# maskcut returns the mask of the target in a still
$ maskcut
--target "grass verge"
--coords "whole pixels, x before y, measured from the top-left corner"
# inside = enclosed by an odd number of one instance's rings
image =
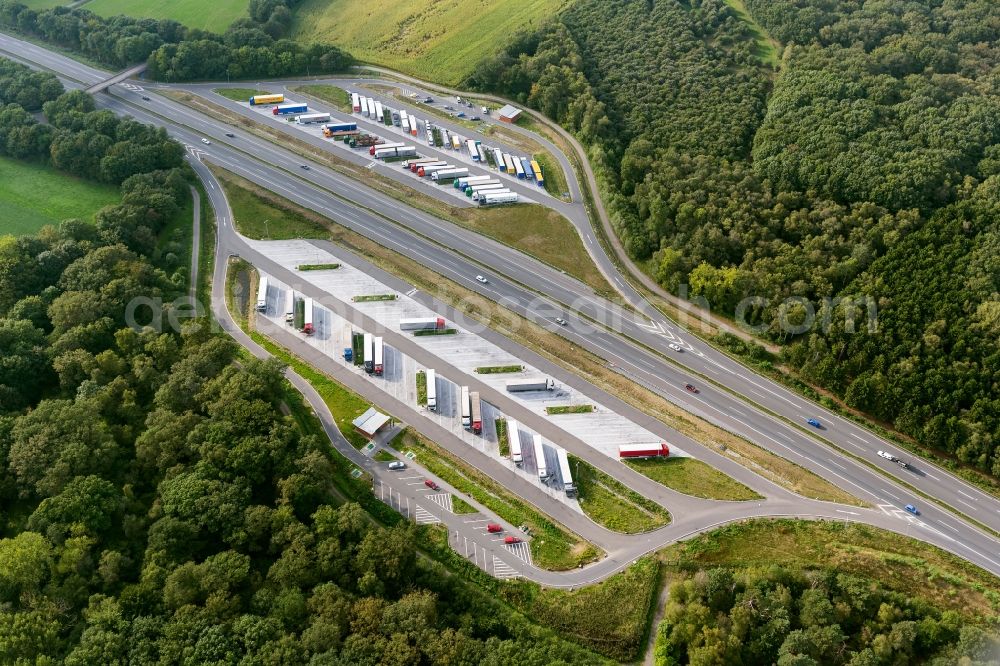
[[[505,366],[483,366],[475,368],[475,373],[480,374],[499,374],[521,372],[525,368],[521,365],[507,365]]]
[[[624,461],[628,466],[665,486],[686,494],[707,499],[742,501],[763,499],[761,495],[705,463],[693,458],[675,457],[666,458]]]
[[[304,271],[329,270],[333,270],[340,267],[340,263],[327,263],[325,264],[305,264],[297,266],[297,270]]]
[[[568,192],[566,178],[561,168],[555,163],[553,157],[546,152],[542,153],[535,153],[532,157],[538,164],[541,168],[543,177],[543,185],[545,190],[551,195],[562,198],[564,193]]]
[[[425,407],[427,404],[427,380],[426,371],[417,371],[415,380],[416,384],[417,400],[418,406]]]
[[[337,86],[324,84],[314,84],[312,85],[304,85],[293,88],[294,91],[313,97],[331,105],[341,112],[352,113],[353,111],[350,94],[345,90]]]
[[[596,411],[594,405],[573,405],[551,406],[546,407],[545,410],[548,415],[574,414],[589,413]]]
[[[460,515],[464,515],[478,513],[478,511],[466,501],[459,497],[453,495],[452,500],[452,507],[453,513]]]
[[[325,225],[328,237],[348,250],[360,254],[379,267],[404,279],[502,334],[581,376],[603,389],[702,443],[748,467],[783,487],[807,497],[862,506],[860,500],[815,474],[750,442],[694,416],[608,367],[604,360],[575,346],[565,339],[505,309],[497,308],[493,302],[442,277],[433,271],[364,237],[231,174],[222,171],[222,177],[230,184],[228,189],[237,185],[250,188],[259,196],[301,219],[302,228]]]
[[[249,98],[258,95],[268,95],[273,94],[268,91],[251,88],[234,88],[224,87],[215,89],[212,91],[230,100],[249,103]]]
[[[530,546],[534,563],[540,567],[552,570],[567,570],[597,559],[600,554],[596,547],[561,527],[529,504],[513,495],[500,484],[479,471],[452,456],[441,448],[407,428],[393,440],[393,447],[400,452],[413,452],[420,464],[458,490],[470,496],[511,524],[527,526],[532,536]]]
[[[670,513],[660,506],[628,488],[623,484],[574,456],[568,456],[577,490],[579,503],[584,512],[597,523],[616,532],[628,534],[647,532],[669,524],[671,520]]]
[[[352,297],[352,302],[370,302],[393,301],[397,299],[397,294],[373,294],[371,295],[361,295]]]
[[[449,328],[443,329],[422,329],[413,331],[413,336],[426,336],[449,335],[457,334],[457,329]]]
[[[383,449],[378,450],[373,458],[375,461],[382,462],[391,462],[396,460],[396,456]]]
[[[509,437],[507,429],[507,424],[506,420],[502,418],[497,418],[494,423],[496,434],[497,434],[499,451],[500,455],[505,458],[510,456],[509,443]]]

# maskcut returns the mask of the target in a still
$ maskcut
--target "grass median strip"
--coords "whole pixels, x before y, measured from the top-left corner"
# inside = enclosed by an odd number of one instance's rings
[[[371,295],[361,295],[352,297],[352,301],[357,303],[364,302],[394,301],[398,298],[396,294],[373,294]]]
[[[545,408],[546,414],[551,415],[574,414],[591,413],[595,411],[594,405],[575,405],[549,406]]]
[[[212,91],[221,96],[234,101],[249,103],[250,98],[257,95],[268,95],[273,94],[267,91],[250,88],[236,88],[225,87],[215,89]]]
[[[456,496],[452,496],[452,512],[458,515],[464,515],[478,513],[477,509],[476,509],[467,502],[461,498]]]
[[[671,519],[669,512],[659,505],[644,497],[613,478],[574,456],[569,456],[569,461],[577,491],[578,500],[582,509],[592,520],[613,531],[628,534],[647,532],[664,526],[670,523]]]
[[[742,501],[763,499],[763,497],[751,489],[703,462],[692,458],[675,457],[658,459],[628,460],[625,464],[663,485],[689,495],[708,499]]]
[[[552,570],[567,570],[597,559],[601,554],[596,547],[561,527],[529,504],[513,495],[499,483],[481,472],[452,456],[436,445],[407,428],[393,440],[393,447],[398,451],[415,453],[417,462],[461,492],[467,494],[511,524],[527,526],[531,535],[530,546],[534,563],[540,567]]]
[[[501,418],[497,418],[495,421],[495,428],[498,440],[499,453],[502,457],[506,458],[510,456],[509,443],[509,437],[507,429],[507,423],[505,419]]]
[[[521,372],[525,368],[521,365],[507,365],[505,366],[483,366],[475,368],[475,373],[480,374],[499,374]]]
[[[417,400],[417,404],[422,407],[427,406],[427,376],[425,371],[422,370],[417,372],[415,380],[416,384]]]
[[[305,264],[297,266],[297,270],[302,271],[333,270],[340,267],[340,263],[326,263],[324,264]]]
[[[350,94],[344,89],[337,86],[325,84],[315,84],[311,85],[304,85],[293,88],[292,90],[311,96],[336,107],[337,110],[347,113],[351,113],[353,111]]]

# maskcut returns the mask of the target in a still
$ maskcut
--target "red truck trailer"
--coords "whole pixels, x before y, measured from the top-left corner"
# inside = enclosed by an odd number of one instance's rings
[[[619,455],[620,459],[631,459],[654,458],[661,457],[666,458],[669,454],[669,449],[667,443],[663,442],[656,444],[628,444],[619,446]]]

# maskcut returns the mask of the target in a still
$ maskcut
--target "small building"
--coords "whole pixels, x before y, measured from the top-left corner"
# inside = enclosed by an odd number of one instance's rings
[[[522,112],[521,110],[511,105],[504,105],[498,112],[498,117],[503,122],[512,123],[516,123]]]
[[[391,417],[385,414],[379,412],[373,408],[369,409],[351,423],[357,432],[369,439],[374,438],[376,434],[382,430],[387,424],[391,423]]]

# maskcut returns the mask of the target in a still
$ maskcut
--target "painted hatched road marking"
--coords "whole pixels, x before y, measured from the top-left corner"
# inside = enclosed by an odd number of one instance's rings
[[[428,499],[437,504],[449,512],[454,513],[452,506],[452,496],[448,493],[440,493],[436,494],[429,494],[425,496]]]
[[[415,517],[416,523],[421,524],[433,524],[442,522],[438,518],[418,505],[416,506]]]
[[[494,576],[501,579],[517,577],[519,575],[518,571],[493,555],[492,558],[492,567]]]
[[[527,542],[522,541],[514,544],[508,544],[505,546],[509,552],[529,565],[532,565],[532,561],[530,547]]]

